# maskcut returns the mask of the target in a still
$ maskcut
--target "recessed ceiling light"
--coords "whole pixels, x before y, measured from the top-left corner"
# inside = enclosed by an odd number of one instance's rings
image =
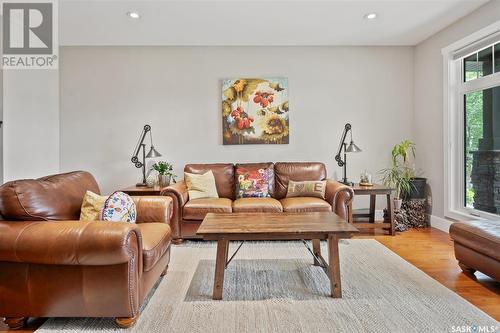
[[[127,16],[129,16],[131,18],[136,19],[140,18],[140,14],[136,12],[127,12]]]
[[[365,15],[364,14],[364,18],[369,20],[373,20],[377,18],[378,14],[377,16],[377,13],[369,13]]]

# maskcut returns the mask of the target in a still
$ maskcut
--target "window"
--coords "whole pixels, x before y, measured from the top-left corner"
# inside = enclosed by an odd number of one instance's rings
[[[445,111],[445,138],[449,138],[445,146],[445,216],[461,219],[467,216],[471,218],[475,216],[500,219],[500,22],[497,22],[496,31],[485,32],[485,38],[475,40],[467,39],[456,43],[448,48],[442,49],[446,64]]]
[[[483,49],[464,58],[463,59],[463,81],[467,82],[490,75],[494,72],[499,72],[500,68],[498,63],[500,60],[500,41],[499,43]],[[493,65],[497,62],[496,66]]]
[[[464,81],[466,82],[477,79],[478,77],[478,70],[477,53],[473,54],[474,55],[469,56],[463,60],[464,73],[463,78],[464,76]]]
[[[500,43],[499,43],[495,45],[494,50],[494,55],[495,53],[494,59],[495,67],[494,71],[496,72],[500,72]]]
[[[500,85],[493,88],[486,89],[465,94],[465,103],[464,101],[465,113],[464,129],[465,135],[465,179],[464,183],[465,187],[465,194],[464,203],[466,207],[495,214],[500,215],[500,178],[499,180],[500,169]]]
[[[485,83],[471,86],[463,85],[462,87],[464,98],[464,168],[465,172],[463,180],[464,192],[464,207],[474,210],[500,215],[500,179],[495,175],[500,175],[500,82],[496,82],[497,86],[484,88],[492,82],[483,82]],[[494,44],[462,59],[463,82],[468,82],[489,76],[494,73],[494,59],[499,58],[498,53],[494,58],[495,50],[500,53],[500,43]]]

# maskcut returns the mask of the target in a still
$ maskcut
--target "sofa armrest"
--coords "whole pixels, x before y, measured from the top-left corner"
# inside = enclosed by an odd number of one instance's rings
[[[334,213],[338,215],[346,221],[351,222],[349,219],[349,206],[354,196],[354,192],[352,188],[348,186],[334,180],[327,179],[326,194],[326,199],[332,207]]]
[[[137,213],[136,222],[139,223],[149,223],[147,222],[165,223],[169,224],[172,216],[173,210],[173,201],[170,197],[162,196],[134,196],[133,199],[136,205],[136,209]]]
[[[181,233],[180,224],[182,220],[182,211],[185,204],[189,199],[187,186],[184,180],[183,180],[162,189],[161,194],[162,196],[166,196],[171,198],[173,202],[173,211],[170,224],[173,239],[181,239]]]
[[[189,198],[188,195],[188,189],[186,184],[184,180],[179,181],[179,182],[172,184],[167,187],[163,188],[161,192],[161,195],[168,195],[172,194],[178,202],[181,207],[187,202]]]
[[[0,221],[0,261],[55,265],[111,265],[132,262],[136,262],[138,267],[142,267],[142,242],[139,228],[135,224],[125,223],[96,221],[92,222],[70,221]]]

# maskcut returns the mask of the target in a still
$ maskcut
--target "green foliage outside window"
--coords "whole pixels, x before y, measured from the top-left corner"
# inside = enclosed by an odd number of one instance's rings
[[[483,136],[483,91],[479,91],[471,93],[465,95],[465,110],[466,114],[465,129],[466,133],[465,142],[465,150],[466,186],[466,206],[472,206],[474,201],[474,191],[470,179],[471,171],[472,173],[473,156],[472,152],[479,150],[479,141]]]

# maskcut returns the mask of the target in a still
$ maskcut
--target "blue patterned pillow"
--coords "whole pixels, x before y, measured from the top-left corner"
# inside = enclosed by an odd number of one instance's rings
[[[130,196],[123,192],[116,191],[111,195],[106,200],[102,209],[101,218],[104,221],[123,222],[136,223],[136,206],[133,200]]]

